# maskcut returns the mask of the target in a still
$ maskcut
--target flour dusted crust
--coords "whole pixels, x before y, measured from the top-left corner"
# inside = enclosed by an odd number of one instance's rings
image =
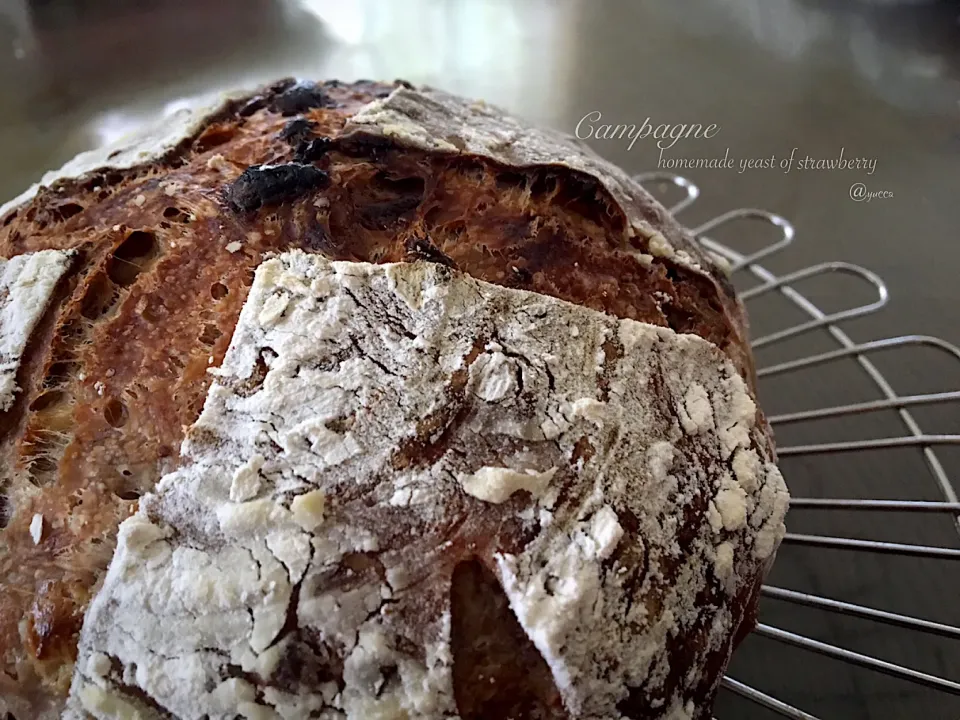
[[[110,707],[128,706],[147,718],[318,717],[377,718],[458,718],[452,672],[462,650],[451,637],[460,621],[451,606],[451,585],[459,564],[476,560],[496,574],[524,631],[544,657],[563,702],[540,717],[619,718],[639,692],[647,698],[646,718],[703,717],[719,676],[707,671],[725,662],[742,615],[736,599],[749,590],[773,549],[760,535],[782,535],[787,490],[756,433],[754,403],[731,362],[704,341],[527,292],[492,286],[430,262],[380,265],[329,262],[320,257],[291,252],[261,265],[224,362],[183,448],[184,467],[166,477],[122,528],[116,556],[85,621],[68,717],[111,717]],[[506,475],[515,492],[478,498],[457,480],[481,471],[502,491]],[[237,479],[256,469],[257,489],[236,496]],[[315,674],[297,667],[310,654],[329,663]]]
[[[70,266],[72,253],[54,250],[47,250],[19,256],[9,260],[0,259],[0,411],[5,412],[10,409],[19,390],[16,384],[16,375],[29,338],[47,310],[57,285]]]
[[[582,308],[609,321],[628,320],[701,341],[731,363],[751,398],[755,379],[744,314],[725,275],[658,203],[620,171],[566,135],[535,129],[493,107],[403,83],[285,81],[186,110],[108,148],[84,154],[0,209],[0,256],[12,266],[46,257],[53,289],[32,308],[33,318],[5,335],[24,348],[4,358],[17,391],[0,419],[0,711],[18,719],[58,717],[72,679],[81,623],[116,548],[118,524],[138,511],[140,497],[194,460],[181,454],[187,429],[196,423],[214,378],[207,371],[222,364],[257,268],[269,257],[296,250],[334,262],[448,267],[453,278]],[[505,465],[520,440],[501,432],[503,443],[468,449],[489,456],[447,478],[465,507],[483,508],[476,522],[504,521],[482,535],[503,542],[498,553],[463,561],[463,548],[450,546],[449,593],[453,696],[461,716],[562,717],[576,710],[577,694],[537,613],[551,605],[540,596],[535,551],[554,558],[647,568],[639,527],[615,505],[595,510],[579,555],[534,527],[571,482],[569,461],[534,468]],[[755,566],[745,565],[734,540],[715,543],[713,564],[722,577],[739,577],[745,590],[729,603],[731,645],[751,627],[763,569],[780,541],[776,522],[752,526],[747,502],[762,491],[769,507],[774,485],[741,488],[738,477],[759,477],[774,453],[763,415],[752,405],[755,455],[735,453],[703,511],[712,533],[754,536]],[[248,510],[222,518],[228,527],[278,520],[264,468],[273,460],[263,452],[251,454],[229,478],[227,498]],[[344,499],[319,487],[284,494],[284,514],[302,534],[322,535]],[[470,372],[481,376],[471,400],[495,405],[517,393],[516,356],[480,349]],[[443,463],[444,429],[464,418],[432,415],[421,429],[426,439],[398,448],[398,478],[408,468]],[[685,437],[698,437],[715,425],[709,382],[688,386],[673,411]],[[335,424],[309,428],[311,450],[337,462],[356,462],[366,440]],[[562,417],[601,430],[609,420],[613,386],[602,376],[599,395],[574,398]],[[312,635],[298,648],[300,665],[340,683],[347,668]],[[345,569],[328,582],[342,586],[380,571],[371,549],[349,555]],[[676,477],[688,453],[682,441],[668,440],[650,457],[666,478]],[[675,690],[668,680],[663,697],[636,688],[620,705],[627,717],[648,715]],[[667,636],[668,655],[693,656],[707,639],[683,632]],[[718,651],[703,669],[704,693],[695,706],[704,708],[727,655]],[[420,496],[411,484],[392,488],[388,506],[406,514]],[[257,322],[282,321],[287,308],[278,297],[265,306]],[[614,367],[620,342],[609,338],[595,363]],[[146,701],[128,681],[115,712]],[[116,691],[93,684],[85,691],[89,701],[111,703]],[[231,666],[229,679],[259,685],[258,674]],[[598,450],[585,442],[572,451],[585,464]],[[257,364],[251,388],[272,362],[268,352]],[[442,531],[452,537],[464,529],[446,522]],[[696,604],[716,604],[711,589]],[[569,431],[546,425],[543,437]],[[178,549],[190,538],[167,538]],[[341,363],[340,354],[319,364]]]
[[[0,205],[0,217],[32,200],[42,188],[47,188],[67,180],[77,179],[96,171],[106,169],[114,171],[130,169],[145,164],[158,161],[176,150],[180,144],[198,133],[210,119],[221,113],[231,104],[250,93],[219,93],[215,97],[199,99],[162,117],[151,120],[143,126],[111,142],[77,155],[58,169],[45,173],[41,179],[18,196]]]

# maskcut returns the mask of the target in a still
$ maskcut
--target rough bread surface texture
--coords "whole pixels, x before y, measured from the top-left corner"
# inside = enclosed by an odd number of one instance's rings
[[[336,262],[297,252],[261,264],[228,352],[197,422],[187,431],[180,469],[166,476],[120,529],[116,556],[85,621],[68,717],[110,717],[123,707],[145,718],[321,717],[330,718],[704,718],[756,580],[782,534],[787,491],[755,432],[756,409],[744,381],[720,350],[697,337],[609,315],[527,291],[503,289],[429,262],[378,265]]]
[[[191,109],[110,147],[79,157],[0,209],[0,396],[0,711],[20,720],[60,717],[68,694],[72,717],[429,718],[705,718],[729,654],[754,623],[760,584],[782,536],[786,497],[767,424],[757,406],[745,316],[723,271],[642,187],[569,136],[528,126],[494,107],[407,84],[287,81]]]

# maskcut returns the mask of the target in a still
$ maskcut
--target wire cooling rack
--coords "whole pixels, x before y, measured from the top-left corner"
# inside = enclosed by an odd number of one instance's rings
[[[923,346],[945,353],[960,362],[960,349],[935,337],[916,335],[899,336],[857,344],[839,327],[839,323],[878,311],[888,302],[888,291],[882,279],[862,266],[841,262],[825,262],[778,276],[761,265],[761,261],[789,246],[796,236],[792,224],[780,216],[762,210],[748,208],[729,211],[691,230],[705,248],[729,263],[735,280],[746,273],[756,284],[738,293],[747,305],[777,293],[795,306],[805,319],[752,340],[753,349],[765,348],[814,331],[826,331],[836,348],[758,368],[758,378],[769,378],[853,358],[879,393],[879,399],[769,416],[775,430],[789,424],[852,417],[884,410],[896,411],[903,431],[899,436],[874,439],[777,446],[779,457],[841,454],[902,447],[918,449],[944,500],[928,501],[855,498],[791,497],[791,510],[947,514],[956,530],[960,530],[960,501],[936,451],[948,445],[960,445],[960,435],[925,433],[910,409],[960,400],[960,391],[900,395],[870,358],[879,352],[896,348]],[[818,655],[951,695],[960,696],[960,683],[760,622],[755,632],[760,636]],[[960,628],[805,592],[765,585],[762,591],[763,599],[798,605],[845,619],[852,618],[960,642]],[[787,533],[780,555],[797,545],[857,552],[933,559],[943,563],[960,560],[959,549],[822,535]],[[824,312],[794,286],[803,280],[834,273],[849,275],[866,284],[876,298],[855,307],[834,312]],[[745,220],[758,221],[773,227],[779,238],[756,251],[745,255],[709,237],[724,226]],[[798,720],[822,720],[757,688],[727,676],[722,687],[782,717]],[[670,209],[676,216],[691,206],[701,194],[698,187],[687,179],[671,173],[655,172],[636,175],[634,179],[659,196],[664,186],[684,194]],[[910,719],[922,716],[922,710],[910,711]],[[761,602],[760,619],[764,617],[765,602]],[[957,602],[957,598],[944,598],[944,602]],[[955,565],[942,570],[955,572]]]

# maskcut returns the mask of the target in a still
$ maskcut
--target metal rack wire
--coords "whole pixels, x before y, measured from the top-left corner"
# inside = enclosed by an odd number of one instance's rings
[[[760,261],[787,247],[795,238],[794,228],[786,219],[767,211],[746,208],[727,212],[691,230],[705,248],[729,262],[732,273],[747,273],[760,283],[739,293],[746,304],[779,292],[809,319],[752,340],[755,350],[816,330],[827,331],[837,349],[759,368],[758,377],[770,377],[853,358],[881,394],[881,399],[769,416],[773,428],[806,421],[848,417],[884,410],[895,410],[905,430],[902,435],[877,439],[778,446],[779,457],[858,452],[883,448],[916,447],[921,453],[942,494],[944,501],[889,500],[792,497],[791,509],[919,513],[940,513],[952,516],[955,528],[960,532],[960,501],[936,450],[946,445],[960,445],[960,435],[925,433],[910,410],[921,406],[960,401],[960,391],[899,395],[870,358],[872,354],[893,348],[920,346],[934,348],[960,362],[960,348],[932,336],[908,335],[857,344],[838,326],[841,322],[873,313],[888,304],[888,291],[881,278],[861,266],[840,262],[827,262],[778,276],[761,265]],[[960,682],[936,676],[762,623],[755,630],[758,635],[813,653],[960,697]],[[778,587],[764,586],[761,597],[959,641],[960,628],[878,609]],[[851,551],[930,558],[945,562],[960,560],[960,549],[857,539],[846,537],[787,533],[784,546],[802,545]],[[825,313],[794,286],[803,279],[837,272],[857,278],[875,292],[876,300],[837,312]],[[745,255],[709,237],[721,227],[744,220],[760,221],[777,229],[780,238],[756,251]],[[790,720],[820,720],[813,715],[728,676],[723,680],[723,688]],[[687,179],[671,173],[655,172],[638,174],[633,179],[655,192],[656,185],[668,185],[685,193],[669,210],[679,215],[699,198],[699,188]]]

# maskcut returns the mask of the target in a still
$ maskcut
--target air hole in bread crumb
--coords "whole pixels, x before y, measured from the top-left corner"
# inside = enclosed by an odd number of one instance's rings
[[[147,322],[151,323],[155,323],[161,320],[163,314],[160,309],[163,306],[158,303],[153,303],[147,302],[140,312],[141,317]]]
[[[129,477],[133,474],[129,469],[125,468],[121,471],[122,476]]]
[[[58,467],[57,459],[44,455],[35,458],[30,465],[29,478],[32,484],[40,488],[45,484],[44,480],[55,475]]]
[[[442,206],[432,206],[424,213],[422,223],[426,229],[434,229],[440,224],[440,220],[443,210]]]
[[[166,218],[181,222],[189,222],[189,214],[181,209],[176,207],[171,206],[166,208],[165,208],[162,214]]]
[[[128,501],[134,501],[139,499],[142,495],[141,491],[134,489],[123,489],[115,492],[116,497],[123,500]]]
[[[6,528],[13,513],[13,506],[7,494],[7,488],[4,486],[0,486],[0,529]]]
[[[204,395],[200,395],[189,405],[189,414],[192,423],[199,417],[203,409],[205,399]]]
[[[196,152],[202,153],[227,142],[235,136],[237,131],[237,125],[216,124],[209,127],[197,138],[194,148]]]
[[[53,209],[52,213],[57,221],[64,221],[76,215],[84,210],[83,206],[76,203],[65,203]]]
[[[37,412],[62,403],[66,398],[66,393],[60,390],[52,390],[43,393],[34,399],[28,408],[32,411]]]
[[[130,233],[114,252],[112,261],[108,267],[108,274],[111,280],[121,287],[125,287],[132,284],[148,263],[156,256],[158,249],[157,237],[151,232],[139,230]]]
[[[103,175],[98,174],[87,176],[86,180],[80,183],[79,186],[82,190],[89,192],[96,192],[106,185],[106,181]]]
[[[205,346],[212,346],[222,334],[222,332],[216,325],[210,324],[205,325],[198,341]]]
[[[496,175],[495,181],[498,189],[504,190],[509,189],[526,189],[527,185],[528,179],[525,175],[519,173],[503,172]]]
[[[484,179],[487,173],[487,169],[486,165],[478,160],[466,157],[459,157],[450,162],[450,166],[453,171],[465,177],[480,180]]]
[[[420,206],[425,192],[425,182],[423,178],[415,176],[409,177],[393,177],[383,172],[379,172],[371,179],[369,195],[362,205],[357,208],[360,223],[364,228],[372,230],[384,230],[402,218],[407,216]]]
[[[18,211],[13,211],[4,218],[2,222],[2,226],[5,227],[11,224],[15,220],[18,215]]]
[[[535,173],[533,182],[531,186],[531,194],[535,197],[541,197],[553,193],[557,187],[557,180],[555,175],[541,171]]]
[[[115,428],[120,428],[126,423],[128,416],[128,412],[126,407],[123,402],[116,398],[112,398],[106,404],[104,408],[104,417],[107,423]]]
[[[211,295],[214,299],[219,300],[225,297],[229,292],[229,288],[224,284],[220,282],[216,282],[211,286],[210,291]]]
[[[591,177],[583,174],[572,174],[563,177],[553,198],[552,202],[568,211],[573,212],[601,227],[612,227],[619,231],[623,230],[625,223],[621,213],[612,208],[607,194],[599,183]]]
[[[82,316],[89,320],[96,320],[103,316],[112,308],[119,296],[119,291],[105,275],[101,274],[92,280],[88,287],[82,302],[80,311]]]
[[[66,383],[73,375],[74,363],[62,360],[52,363],[49,368],[43,381],[43,389],[48,390],[58,387]]]

